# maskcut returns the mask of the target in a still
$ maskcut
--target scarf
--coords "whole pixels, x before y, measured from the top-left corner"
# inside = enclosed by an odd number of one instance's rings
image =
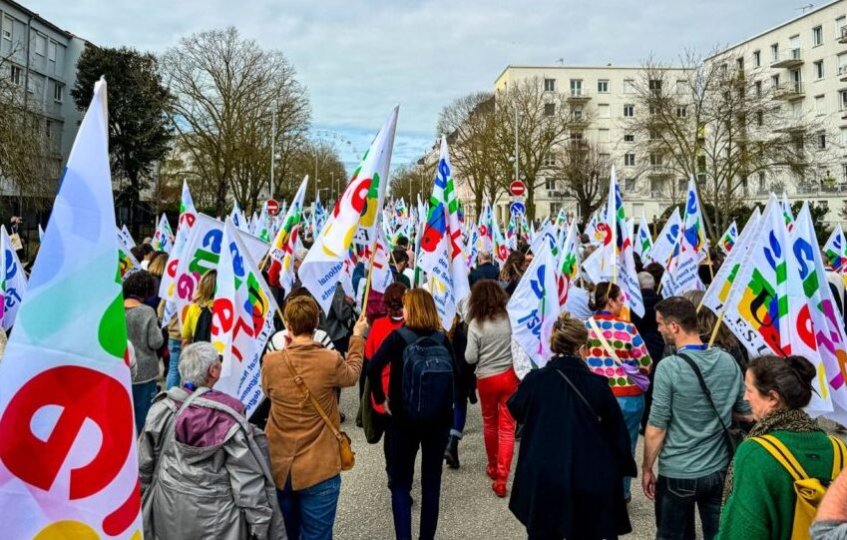
[[[757,422],[746,436],[745,440],[751,437],[764,435],[776,431],[806,432],[821,431],[816,423],[806,412],[801,409],[793,410],[777,410]],[[732,491],[734,460],[732,460],[727,472],[723,495],[722,505],[725,505]]]

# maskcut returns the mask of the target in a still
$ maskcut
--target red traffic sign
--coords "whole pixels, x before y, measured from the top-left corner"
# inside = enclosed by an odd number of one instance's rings
[[[270,199],[266,201],[268,212],[271,216],[275,216],[279,211],[280,207],[279,208],[279,204],[276,200]]]
[[[525,184],[520,180],[516,180],[511,183],[509,187],[511,195],[516,197],[523,196],[526,192],[527,188]]]

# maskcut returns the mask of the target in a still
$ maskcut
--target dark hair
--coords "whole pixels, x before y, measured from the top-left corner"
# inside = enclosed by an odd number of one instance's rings
[[[149,244],[141,244],[133,247],[130,251],[132,254],[139,262],[143,260],[146,256],[154,251],[153,247]]]
[[[621,293],[620,287],[616,284],[609,282],[601,282],[596,285],[593,296],[589,301],[589,309],[596,311],[604,309],[607,305],[610,299],[617,299]]]
[[[805,357],[795,355],[784,358],[773,355],[768,355],[752,359],[747,368],[753,375],[755,388],[762,394],[767,394],[772,391],[776,393],[787,408],[793,410],[805,408],[809,403],[812,395],[812,382],[816,375],[816,369]]]
[[[393,260],[395,264],[408,263],[409,259],[408,255],[404,249],[400,248],[395,248],[392,254]]]
[[[502,266],[500,277],[501,280],[510,282],[515,281],[521,277],[524,271],[525,257],[521,252],[512,251]]]
[[[677,296],[664,299],[658,303],[655,308],[656,312],[661,314],[664,319],[672,321],[676,323],[684,330],[689,333],[699,333],[699,323],[696,308],[692,302],[684,297]]]
[[[650,273],[654,278],[655,283],[657,287],[661,282],[665,271],[663,265],[656,262],[652,262],[644,267],[644,271]]]
[[[468,321],[476,320],[481,323],[487,320],[493,320],[507,315],[506,308],[509,299],[507,294],[501,285],[493,280],[487,279],[483,279],[476,282],[472,288],[468,304]]]
[[[155,291],[155,280],[153,276],[146,271],[141,270],[132,273],[125,279],[122,286],[124,298],[134,298],[140,301],[143,301],[151,297]]]
[[[550,339],[551,348],[552,352],[562,355],[574,355],[582,345],[586,345],[588,338],[588,332],[585,327],[584,323],[574,318],[567,312],[562,312],[553,326],[553,332]]]
[[[409,239],[403,235],[399,235],[396,240],[396,246],[408,247],[409,245]]]
[[[383,296],[383,304],[389,316],[397,317],[402,316],[403,302],[403,296],[405,295],[407,288],[402,282],[394,282],[387,287]]]

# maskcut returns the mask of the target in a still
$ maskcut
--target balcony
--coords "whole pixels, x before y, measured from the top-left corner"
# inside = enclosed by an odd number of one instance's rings
[[[847,44],[847,26],[842,26],[840,29],[840,33],[838,41],[838,43],[843,44]]]
[[[589,93],[582,89],[571,89],[567,97],[568,102],[575,103],[584,103],[588,102],[591,98]]]
[[[842,82],[847,82],[847,65],[843,65],[845,66],[839,66],[838,68],[838,72],[839,80]]]
[[[780,51],[776,59],[771,64],[771,68],[788,68],[790,69],[802,66],[804,62],[802,58],[801,50],[799,47],[785,51]]]
[[[774,95],[775,99],[791,101],[805,98],[805,89],[803,83],[799,81],[787,81],[779,84],[775,89]]]

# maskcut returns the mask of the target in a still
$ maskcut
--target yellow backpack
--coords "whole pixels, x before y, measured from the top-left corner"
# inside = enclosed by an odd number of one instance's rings
[[[829,482],[825,485],[818,478],[811,478],[784,444],[772,435],[755,436],[750,438],[764,447],[786,470],[794,479],[794,489],[796,496],[791,540],[810,539],[809,531],[821,501],[825,495]],[[845,456],[847,456],[847,445],[836,437],[830,436],[834,454],[831,479],[835,479],[844,467]]]

